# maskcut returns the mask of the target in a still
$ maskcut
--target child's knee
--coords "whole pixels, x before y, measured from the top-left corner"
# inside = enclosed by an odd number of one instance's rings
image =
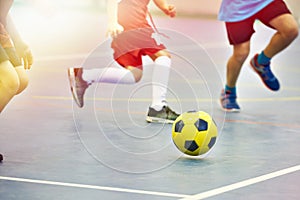
[[[250,52],[250,42],[248,42],[250,41],[246,42],[236,45],[234,45],[234,49],[233,56],[236,61],[242,63],[246,60]]]
[[[286,37],[290,40],[293,40],[298,36],[299,32],[298,26],[293,26],[289,28],[285,31],[285,33]]]
[[[136,69],[137,70],[133,70],[131,71],[134,77],[136,83],[140,81],[142,78],[143,74],[142,70]]]
[[[20,82],[17,73],[6,73],[6,76],[0,78],[0,88],[7,91],[10,94],[15,95],[18,91],[20,86]]]
[[[245,49],[246,50],[239,51],[234,53],[234,56],[237,61],[241,63],[243,63],[247,58],[249,54],[249,51]]]
[[[299,32],[299,28],[297,23],[293,16],[289,15],[286,15],[282,17],[284,18],[286,22],[285,25],[280,28],[277,29],[286,40],[291,41],[295,39],[298,36]]]
[[[16,94],[18,94],[25,90],[27,87],[29,83],[29,79],[28,76],[21,76],[23,77],[19,77],[19,84],[20,82],[18,90]]]
[[[17,73],[19,81],[19,90],[18,88],[17,94],[18,94],[24,90],[28,85],[29,81],[29,78],[23,66],[18,66],[20,67],[15,67],[15,69]]]

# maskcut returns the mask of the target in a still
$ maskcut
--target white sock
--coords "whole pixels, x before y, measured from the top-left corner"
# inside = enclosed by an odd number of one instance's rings
[[[112,83],[127,84],[131,84],[135,83],[135,79],[131,71],[123,68],[109,67],[110,68],[106,68],[100,69],[102,68],[90,69],[84,69],[83,72],[82,78],[89,83],[97,82]]]
[[[152,80],[153,87],[152,85],[152,103],[151,107],[158,111],[162,109],[162,107],[167,105],[166,97],[168,84],[169,77],[171,65],[171,60],[169,57],[165,56],[160,56],[155,61],[154,60],[155,64],[153,71]]]

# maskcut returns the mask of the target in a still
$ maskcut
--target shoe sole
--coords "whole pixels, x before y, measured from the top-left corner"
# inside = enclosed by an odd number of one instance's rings
[[[270,90],[273,91],[278,91],[279,89],[280,88],[276,89],[273,89],[268,86],[264,81],[260,74],[259,73],[259,72],[256,68],[254,63],[252,62],[256,62],[252,59],[251,58],[250,65],[252,69],[252,71],[253,69],[255,73],[256,72],[261,80],[265,86],[266,87]]]
[[[221,107],[221,111],[222,110],[228,113],[238,113],[242,110],[241,109],[231,108],[233,109],[228,109],[223,107],[222,105],[222,101],[220,100],[219,102]]]
[[[74,70],[73,68],[69,68],[68,71],[68,77],[71,91],[73,98],[78,107],[82,108],[83,107],[78,100],[78,96],[77,95],[75,91],[74,93],[74,87],[75,89],[76,85]]]
[[[221,107],[222,110],[228,113],[239,113],[240,111],[240,109],[228,109]]]
[[[146,119],[147,122],[150,123],[160,123],[169,124],[173,124],[174,122],[174,120],[164,119],[160,118],[152,117],[147,116]]]

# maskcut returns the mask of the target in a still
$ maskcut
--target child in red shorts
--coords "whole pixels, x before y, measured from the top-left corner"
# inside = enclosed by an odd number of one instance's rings
[[[156,33],[147,21],[149,0],[108,0],[107,2],[109,23],[108,21],[108,34],[113,38],[111,46],[114,51],[114,58],[123,68],[110,67],[103,69],[97,69],[69,68],[68,72],[71,89],[74,99],[79,107],[83,107],[84,103],[84,95],[85,91],[91,83],[99,82],[119,84],[133,84],[139,81],[142,77],[143,69],[142,56],[148,55],[154,61],[155,65],[153,72],[153,86],[152,104],[149,108],[148,114],[146,120],[149,122],[172,123],[177,118],[178,114],[169,108],[166,101],[167,86],[171,63],[170,55],[165,46],[157,42],[154,37]],[[167,15],[174,18],[176,14],[175,6],[167,4],[166,0],[153,0],[156,5]]]
[[[250,39],[255,31],[253,27],[255,20],[259,20],[267,26],[276,30],[277,31],[273,36],[263,51],[252,58],[250,63],[253,69],[260,77],[267,88],[273,91],[279,90],[280,86],[279,82],[271,70],[270,65],[272,58],[291,44],[298,34],[298,28],[297,23],[287,7],[283,0],[254,0],[250,1],[246,0],[235,1],[227,0],[223,0],[222,3],[219,15],[219,19],[225,22],[229,41],[232,46],[233,44],[233,54],[229,59],[227,65],[227,71],[226,84],[221,94],[221,105],[223,110],[230,112],[237,112],[241,110],[237,102],[236,87],[237,80],[242,66],[248,56],[250,49]]]

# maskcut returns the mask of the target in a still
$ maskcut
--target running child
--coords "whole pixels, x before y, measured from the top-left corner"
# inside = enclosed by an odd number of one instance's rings
[[[94,69],[72,68],[67,69],[72,93],[75,101],[79,107],[83,107],[84,103],[84,95],[87,88],[92,84],[97,82],[117,84],[133,84],[139,81],[142,77],[143,69],[142,56],[148,55],[154,61],[155,65],[152,78],[153,86],[152,104],[150,105],[146,119],[148,122],[171,123],[177,118],[178,114],[169,107],[166,100],[167,88],[171,64],[171,57],[165,46],[156,42],[154,35],[157,34],[147,21],[149,0],[107,0],[108,19],[108,34],[113,38],[111,46],[114,51],[114,58],[122,68],[109,67],[104,69],[98,68]],[[176,13],[175,7],[167,3],[166,0],[153,0],[157,7],[163,11],[167,15],[171,17],[175,17]]]
[[[272,72],[270,67],[272,58],[291,44],[298,34],[298,28],[297,23],[283,0],[223,0],[221,6],[219,14],[219,19],[225,22],[228,38],[230,43],[233,47],[233,53],[227,63],[227,70],[226,83],[225,87],[222,91],[221,98],[221,105],[223,110],[230,112],[237,112],[241,110],[237,102],[236,85],[240,71],[250,51],[250,39],[255,31],[253,27],[255,20],[260,20],[265,25],[277,31],[276,32],[267,45],[259,54],[254,55],[250,62],[253,69],[259,76],[267,88],[273,91],[278,91],[280,87],[279,81]]]

